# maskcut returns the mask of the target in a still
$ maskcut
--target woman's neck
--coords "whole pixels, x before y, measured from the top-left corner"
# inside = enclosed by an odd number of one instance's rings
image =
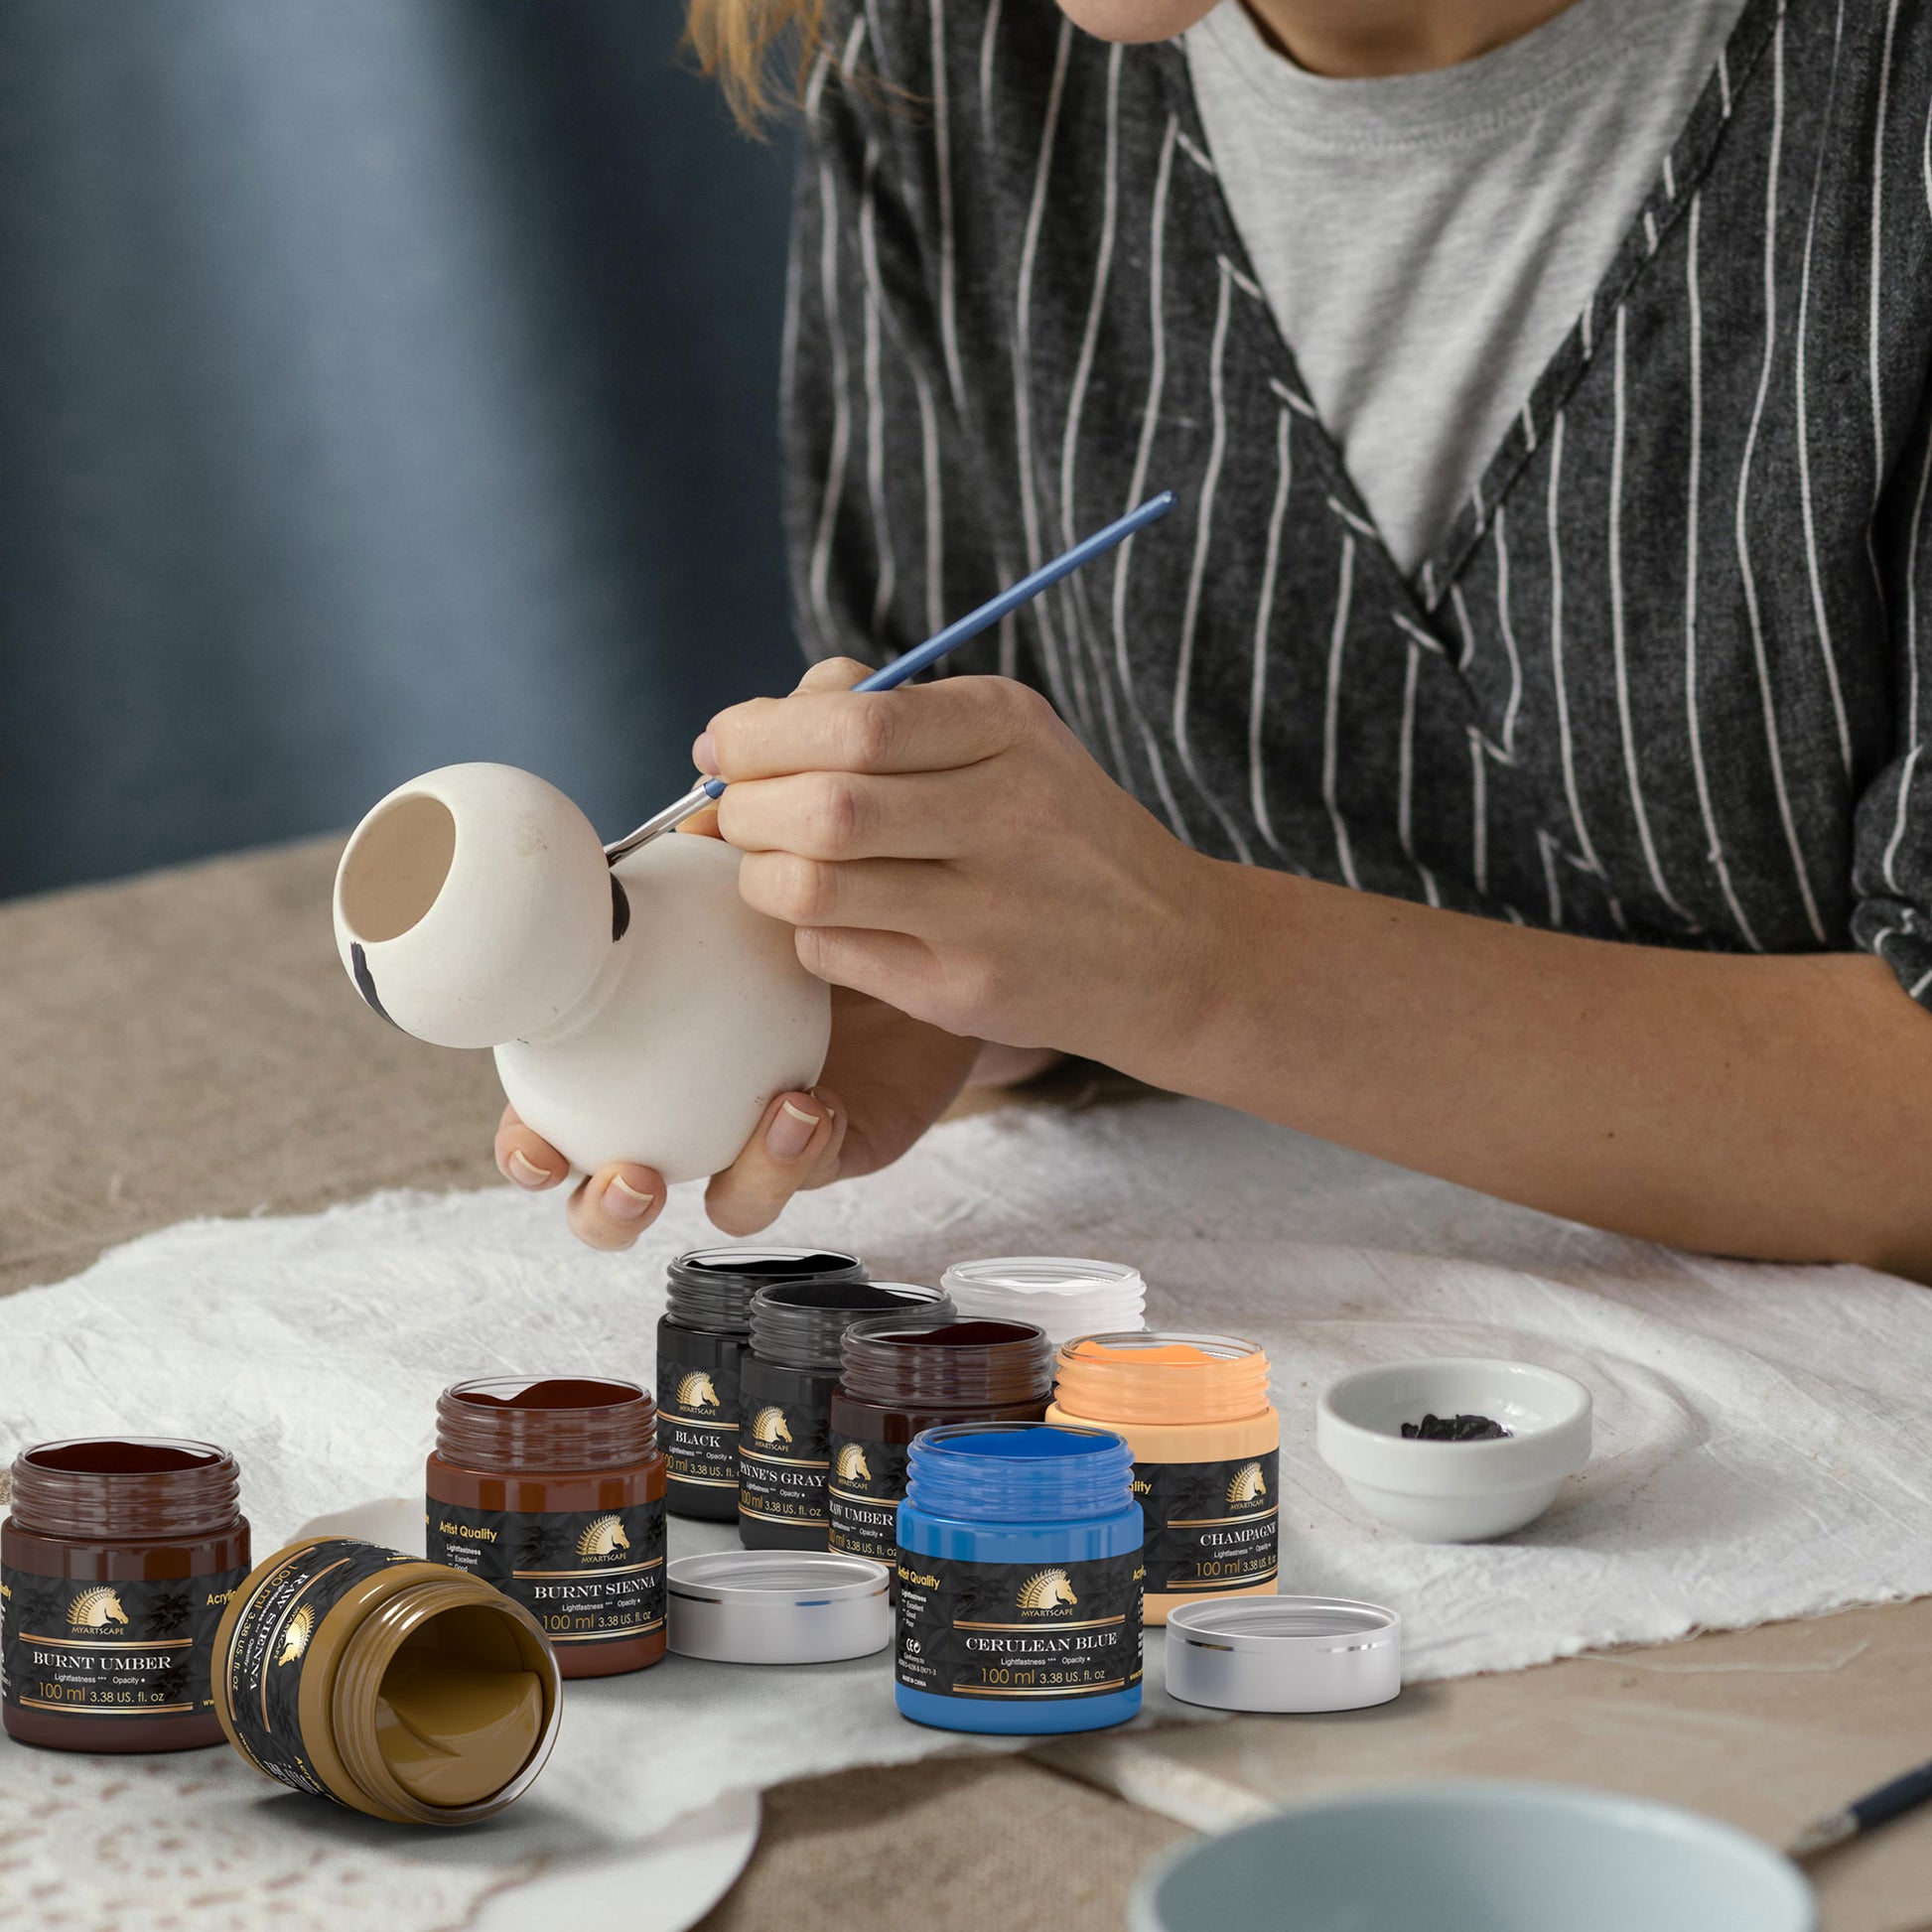
[[[1376,77],[1437,69],[1466,62],[1518,38],[1562,12],[1574,0],[1242,0],[1267,39],[1281,53],[1311,73],[1338,78]]]

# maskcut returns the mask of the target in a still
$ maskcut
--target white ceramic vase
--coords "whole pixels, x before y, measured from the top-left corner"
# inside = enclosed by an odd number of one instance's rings
[[[829,990],[797,964],[790,928],[747,907],[737,893],[737,852],[713,838],[667,834],[609,866],[596,831],[572,800],[540,778],[505,764],[469,763],[435,770],[391,791],[355,828],[338,870],[333,908],[339,954],[366,1004],[405,1032],[439,1045],[493,1048],[504,1092],[525,1122],[584,1172],[618,1160],[651,1167],[672,1182],[708,1175],[732,1163],[774,1093],[813,1085],[830,1036]]]

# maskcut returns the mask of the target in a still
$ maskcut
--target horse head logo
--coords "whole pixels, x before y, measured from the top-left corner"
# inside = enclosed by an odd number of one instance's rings
[[[1050,1569],[1030,1577],[1018,1593],[1018,1606],[1023,1610],[1043,1610],[1059,1605],[1076,1605],[1078,1601],[1064,1569]]]
[[[304,1605],[290,1620],[283,1630],[281,1651],[276,1660],[277,1666],[284,1666],[299,1660],[306,1651],[313,1631],[315,1616],[313,1605]]]
[[[628,1550],[630,1545],[621,1520],[616,1514],[601,1516],[586,1528],[577,1541],[577,1552],[581,1557],[593,1558],[610,1556],[621,1550]]]
[[[677,1384],[674,1399],[680,1409],[696,1410],[715,1409],[721,1405],[715,1386],[708,1372],[697,1370],[684,1375]]]
[[[791,1445],[792,1439],[785,1416],[780,1407],[768,1406],[759,1411],[753,1422],[752,1433],[754,1441],[761,1446],[767,1447],[780,1443]]]
[[[1227,1503],[1233,1508],[1257,1501],[1267,1493],[1265,1478],[1259,1463],[1251,1461],[1243,1465],[1229,1482],[1226,1494]]]
[[[101,1629],[111,1624],[126,1626],[129,1620],[116,1591],[111,1587],[99,1586],[81,1591],[74,1597],[68,1610],[68,1621],[72,1628]]]
[[[862,1445],[850,1443],[841,1448],[836,1458],[835,1473],[838,1480],[849,1482],[871,1480],[871,1473]]]

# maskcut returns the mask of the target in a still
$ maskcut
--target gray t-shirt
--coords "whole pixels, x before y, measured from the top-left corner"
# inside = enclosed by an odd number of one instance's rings
[[[1200,115],[1226,198],[1258,278],[1322,417],[1398,564],[1413,571],[1441,537],[1545,365],[1586,305],[1647,196],[1743,0],[1579,0],[1536,31],[1464,65],[1409,76],[1337,80],[1309,73],[1269,46],[1239,0],[1224,0],[1183,39]]]

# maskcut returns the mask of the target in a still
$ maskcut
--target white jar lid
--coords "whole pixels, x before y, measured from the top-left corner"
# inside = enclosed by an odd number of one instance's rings
[[[884,1564],[858,1557],[826,1553],[746,1550],[708,1553],[676,1559],[667,1565],[668,1646],[674,1653],[717,1661],[759,1664],[798,1664],[834,1661],[873,1654],[892,1642],[895,1618],[889,1598],[890,1573]]]
[[[1025,1320],[1040,1327],[1055,1345],[1091,1333],[1133,1331],[1144,1327],[1145,1284],[1140,1272],[1131,1266],[1100,1260],[1057,1257],[1020,1256],[961,1262],[947,1267],[941,1285],[961,1314]]]
[[[1402,1661],[1401,1618],[1392,1609],[1347,1599],[1283,1595],[1204,1598],[1169,1611],[1165,1658],[1168,1690],[1183,1702],[1227,1710],[1286,1713],[1327,1713],[1388,1703],[1400,1693]]]

